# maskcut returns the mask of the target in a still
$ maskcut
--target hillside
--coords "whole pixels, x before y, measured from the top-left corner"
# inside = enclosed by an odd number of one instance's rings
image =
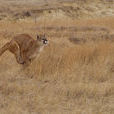
[[[38,18],[43,15],[44,16],[48,16],[52,17],[55,16],[59,17],[64,16],[62,17],[67,16],[67,18],[87,18],[103,17],[108,16],[114,15],[114,1],[108,0],[93,0],[95,1],[87,0],[52,0],[39,0],[41,1],[35,0],[19,0],[18,2],[15,0],[0,0],[0,20],[8,18],[19,19],[30,17],[35,18],[37,17]]]

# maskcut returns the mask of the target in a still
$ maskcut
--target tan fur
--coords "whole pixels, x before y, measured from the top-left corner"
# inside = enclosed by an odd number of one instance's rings
[[[31,60],[32,60],[39,54],[41,49],[43,49],[44,45],[42,41],[41,42],[41,38],[40,40],[35,40],[30,36],[27,34],[22,34],[15,36],[12,40],[4,45],[0,50],[0,56],[7,50],[8,50],[15,55],[16,59],[19,64],[27,64],[31,62]]]

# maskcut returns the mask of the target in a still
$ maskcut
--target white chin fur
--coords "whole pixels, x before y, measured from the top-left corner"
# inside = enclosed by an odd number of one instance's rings
[[[39,52],[41,52],[43,50],[44,46],[42,46],[41,48],[40,46]]]
[[[45,44],[48,44],[50,42],[46,41],[45,40]]]

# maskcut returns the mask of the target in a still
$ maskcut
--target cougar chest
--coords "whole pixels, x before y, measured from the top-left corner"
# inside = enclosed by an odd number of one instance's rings
[[[34,53],[30,56],[30,59],[34,59],[34,58],[39,56],[41,51],[43,50],[44,46],[40,47],[38,48],[40,49],[36,49]]]

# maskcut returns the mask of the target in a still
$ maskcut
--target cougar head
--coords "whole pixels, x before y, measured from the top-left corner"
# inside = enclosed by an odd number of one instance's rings
[[[44,49],[42,48],[48,44],[48,40],[47,40],[45,35],[37,35],[37,39],[34,44],[34,46],[33,44],[31,48],[34,50],[30,53],[29,60],[29,61],[33,60],[36,56],[40,55],[40,52]]]
[[[46,45],[48,44],[48,41],[45,34],[43,35],[37,35],[37,42],[38,40],[41,44]]]

